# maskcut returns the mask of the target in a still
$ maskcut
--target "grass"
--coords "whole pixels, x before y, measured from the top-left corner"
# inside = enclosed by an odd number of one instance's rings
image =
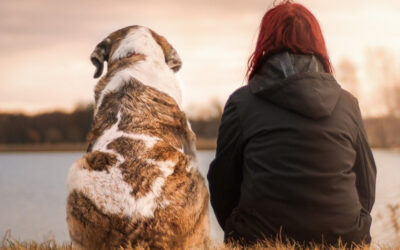
[[[394,229],[393,231],[396,236],[398,236],[397,241],[391,244],[397,244],[396,246],[392,246],[378,245],[380,246],[357,245],[347,246],[339,243],[335,246],[316,244],[310,244],[305,246],[296,242],[283,242],[282,240],[268,241],[264,241],[249,247],[245,248],[237,244],[233,243],[226,244],[218,242],[210,242],[208,249],[213,250],[286,250],[342,250],[346,249],[359,250],[375,249],[384,250],[400,250],[400,204],[387,204],[390,218],[389,226]],[[13,240],[11,236],[11,230],[8,230],[0,243],[0,250],[23,250],[27,249],[34,250],[71,250],[72,246],[71,243],[66,243],[60,244],[55,241],[55,239],[45,240],[43,242],[27,241],[21,241]],[[130,250],[144,250],[145,248],[138,246],[133,247],[128,245],[125,249]],[[124,248],[120,247],[119,249],[123,250]]]
[[[68,250],[72,249],[72,248],[71,244],[57,244],[56,242],[52,241],[47,241],[39,243],[37,242],[32,241],[28,242],[22,242],[11,240],[7,240],[1,244],[0,249],[9,250],[23,250],[27,249],[36,250]]]
[[[334,246],[317,244],[312,244],[305,246],[295,242],[269,241],[264,241],[266,242],[261,242],[250,247],[243,247],[237,244],[233,243],[226,244],[222,243],[210,243],[209,250],[298,250],[302,249],[307,250],[342,250],[346,249],[359,250],[375,249],[384,250],[400,250],[400,246],[398,247],[393,247],[377,246],[373,247],[366,245],[359,245],[349,246],[338,244],[338,246]],[[8,239],[4,239],[0,246],[0,249],[5,250],[23,250],[27,249],[38,250],[72,250],[72,247],[70,243],[58,244],[53,240],[44,241],[40,243],[32,241],[26,242],[21,242],[13,240]],[[121,250],[125,249],[130,250],[142,250],[147,249],[140,246],[129,246],[125,248],[120,247]]]

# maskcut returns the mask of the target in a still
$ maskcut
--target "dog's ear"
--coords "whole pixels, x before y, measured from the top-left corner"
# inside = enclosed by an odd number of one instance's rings
[[[168,66],[175,72],[177,72],[181,67],[182,66],[182,62],[177,52],[167,40],[162,36],[158,34],[151,30],[152,35],[157,43],[159,44],[163,51],[165,57],[165,61]]]
[[[108,59],[111,47],[111,40],[110,38],[106,38],[96,46],[94,50],[91,54],[90,59],[92,63],[96,68],[94,75],[94,79],[100,77],[103,71],[104,63],[104,61],[108,61]]]

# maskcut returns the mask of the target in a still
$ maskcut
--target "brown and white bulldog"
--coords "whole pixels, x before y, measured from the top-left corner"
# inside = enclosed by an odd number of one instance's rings
[[[91,60],[96,67],[95,78],[102,75],[104,61],[108,62],[107,74],[100,79],[95,88],[95,114],[91,130],[88,136],[88,152],[71,166],[68,177],[67,220],[73,247],[88,249],[109,249],[129,245],[133,246],[140,245],[146,248],[179,249],[204,248],[207,243],[209,231],[208,206],[208,192],[204,181],[197,168],[195,137],[184,113],[181,109],[181,89],[175,74],[181,67],[181,61],[175,50],[164,37],[147,28],[139,26],[130,26],[114,32],[99,43],[91,55]]]

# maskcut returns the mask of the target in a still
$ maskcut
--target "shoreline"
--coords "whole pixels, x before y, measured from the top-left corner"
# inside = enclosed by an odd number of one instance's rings
[[[24,152],[28,153],[29,152],[79,152],[86,151],[87,145],[86,143],[43,143],[39,144],[0,144],[0,153]],[[196,144],[197,150],[216,150],[216,138],[207,139],[203,138],[198,138]],[[386,147],[372,147],[372,149],[377,150],[383,150],[393,152],[400,152],[400,147],[384,148]]]
[[[87,145],[86,143],[42,143],[40,144],[0,144],[0,152],[4,153],[21,152],[79,152],[86,151]],[[198,138],[197,141],[196,146],[198,150],[216,150],[216,139],[210,139]]]

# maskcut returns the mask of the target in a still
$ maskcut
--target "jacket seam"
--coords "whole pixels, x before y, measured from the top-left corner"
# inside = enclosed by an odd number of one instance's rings
[[[232,100],[232,105],[234,105],[234,113],[235,117],[238,121],[239,133],[239,138],[238,143],[241,147],[242,145],[240,144],[242,144],[244,136],[243,132],[242,121],[240,117],[239,111],[238,110],[238,106],[237,106],[235,101]],[[237,151],[238,151],[238,147],[234,150]]]
[[[366,184],[367,194],[367,198],[366,196],[367,202],[367,210],[370,210],[371,203],[370,198],[370,193],[371,189],[370,185],[368,181],[367,175],[365,167],[365,163],[364,160],[358,164],[360,164],[360,172],[362,173],[362,177],[365,184]],[[360,140],[360,134],[361,132],[359,128],[357,136],[357,144],[360,148],[362,146]],[[362,153],[360,152],[356,152],[360,154]]]
[[[262,90],[266,92],[264,93],[268,93],[272,95],[281,90],[283,86],[287,86],[292,85],[296,83],[293,79],[285,78],[287,79],[285,79],[281,81],[276,82],[276,84],[268,89],[266,90],[264,89]],[[337,81],[334,79],[330,79],[328,80],[324,80],[327,82],[336,83],[337,85]],[[318,81],[318,78],[310,78],[313,79],[317,79]],[[258,92],[260,92],[259,90]]]

